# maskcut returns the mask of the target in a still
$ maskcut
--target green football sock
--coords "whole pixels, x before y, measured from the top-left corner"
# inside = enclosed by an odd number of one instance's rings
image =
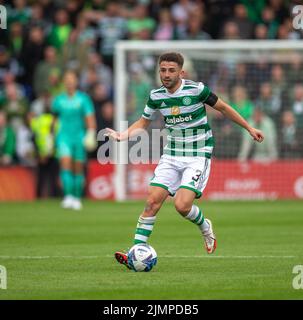
[[[151,235],[156,218],[156,216],[152,217],[144,217],[140,216],[138,220],[136,231],[135,233],[134,244],[145,243],[147,242],[150,235]]]
[[[195,205],[193,205],[190,212],[188,214],[185,218],[197,225],[202,232],[208,230],[209,226],[208,222],[205,220],[204,216],[199,208]]]
[[[73,187],[73,176],[71,171],[70,170],[62,169],[60,172],[60,177],[63,189],[64,196],[72,195]]]
[[[85,178],[83,174],[74,174],[74,196],[77,198],[81,198],[83,194],[83,193]]]

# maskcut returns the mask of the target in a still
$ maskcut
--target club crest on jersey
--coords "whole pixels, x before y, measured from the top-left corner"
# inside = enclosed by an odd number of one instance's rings
[[[192,100],[190,97],[184,97],[182,100],[183,104],[187,106],[191,104]]]
[[[180,108],[177,106],[173,106],[171,109],[171,114],[174,115],[179,115],[180,113]]]

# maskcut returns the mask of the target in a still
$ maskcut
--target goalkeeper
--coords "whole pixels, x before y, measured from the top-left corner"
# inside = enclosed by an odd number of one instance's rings
[[[55,97],[52,104],[52,112],[56,115],[58,122],[58,128],[56,138],[56,144],[57,154],[60,164],[60,177],[63,189],[64,198],[61,204],[63,208],[70,208],[76,210],[82,209],[81,197],[82,197],[85,182],[84,171],[84,166],[86,159],[86,151],[93,151],[97,148],[96,133],[96,123],[93,104],[89,96],[83,92],[77,90],[78,80],[77,75],[72,71],[67,71],[64,76],[65,92]]]

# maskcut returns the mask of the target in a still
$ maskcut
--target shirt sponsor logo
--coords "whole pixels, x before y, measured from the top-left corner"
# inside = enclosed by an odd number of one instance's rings
[[[171,118],[167,118],[166,120],[166,124],[174,124],[172,125],[185,122],[187,122],[194,120],[192,119],[192,115],[186,116],[184,117],[180,115],[179,117]]]

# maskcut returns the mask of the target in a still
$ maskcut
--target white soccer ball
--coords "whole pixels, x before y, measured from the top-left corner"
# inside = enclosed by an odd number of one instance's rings
[[[143,244],[137,244],[135,245],[129,250],[128,255],[128,263],[129,265],[134,271],[139,272],[145,271],[146,272],[150,271],[156,264],[157,262],[157,254],[153,247],[147,244],[141,243]]]

